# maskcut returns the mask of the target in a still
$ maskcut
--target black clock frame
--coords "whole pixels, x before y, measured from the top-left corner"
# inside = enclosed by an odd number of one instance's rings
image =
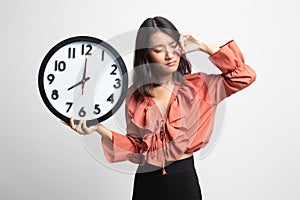
[[[46,55],[43,60],[40,67],[38,74],[38,85],[39,91],[43,101],[50,112],[63,121],[69,125],[70,118],[62,114],[53,107],[46,95],[44,87],[44,73],[47,65],[52,56],[61,48],[71,43],[78,42],[91,42],[102,46],[108,50],[116,59],[115,61],[118,63],[121,68],[122,76],[122,82],[121,95],[118,101],[110,111],[98,118],[89,120],[86,121],[88,127],[101,122],[111,117],[121,106],[126,97],[127,92],[128,88],[128,75],[126,66],[121,56],[111,45],[104,41],[100,39],[94,37],[88,36],[76,36],[64,40],[55,45]],[[80,120],[75,120],[76,125]]]

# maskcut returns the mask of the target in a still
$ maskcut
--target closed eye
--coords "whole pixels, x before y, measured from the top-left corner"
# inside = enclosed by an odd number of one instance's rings
[[[162,45],[158,45],[156,46],[155,46],[151,48],[154,52],[159,53],[167,49]],[[171,46],[170,47],[174,49],[178,47],[178,42],[174,40],[175,41],[173,41],[167,45]]]
[[[178,45],[177,41],[172,41],[174,42],[170,43],[170,45],[172,48],[176,48]]]
[[[159,53],[165,50],[164,49],[164,48],[154,48],[153,50],[158,53]]]

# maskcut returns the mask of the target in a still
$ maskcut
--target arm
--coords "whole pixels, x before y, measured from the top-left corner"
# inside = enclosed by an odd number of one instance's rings
[[[233,40],[220,47],[220,50],[209,56],[209,58],[212,63],[222,71],[222,74],[218,75],[204,75],[205,80],[208,87],[212,95],[212,99],[213,103],[218,103],[227,97],[247,87],[253,83],[256,78],[256,74],[254,70],[244,61],[244,57],[237,44],[234,40]]]
[[[138,138],[136,134],[139,131],[135,129],[129,121],[129,114],[127,108],[126,111],[126,118],[127,126],[126,130],[127,134],[125,135],[113,131],[109,131],[109,137],[111,132],[111,138],[104,135],[103,136],[101,140],[102,145],[106,159],[110,162],[117,162],[129,160],[134,163],[140,163],[140,159],[139,152],[142,147],[141,143],[140,138]],[[103,132],[99,131],[100,135],[106,132],[105,128]]]
[[[139,150],[140,142],[138,138],[133,137],[128,134],[124,135],[113,131],[111,131],[112,135],[112,139],[111,140],[108,138],[104,136],[101,140],[102,145],[104,152],[104,154],[106,158],[110,163],[124,161],[129,160],[134,163],[140,163]]]
[[[105,127],[101,124],[98,124],[97,129],[96,128],[97,133],[99,133],[102,137],[111,142],[113,141],[113,132]]]
[[[70,125],[66,124],[72,129],[81,135],[88,135],[94,132],[96,132],[102,136],[101,140],[104,152],[106,159],[110,162],[117,162],[122,161],[129,160],[135,163],[139,163],[140,159],[138,155],[138,151],[140,142],[139,139],[128,134],[124,135],[118,133],[110,130],[101,124],[97,124],[92,126],[87,127],[85,120],[81,120],[78,125],[75,126],[73,116],[70,120]]]
[[[192,34],[187,34],[182,37],[186,37],[185,42],[183,45],[186,52],[194,51],[199,50],[204,52],[208,54],[210,60],[218,69],[222,71],[222,74],[214,74],[208,75],[204,73],[200,73],[205,82],[208,91],[202,94],[205,98],[205,99],[211,103],[216,104],[223,100],[225,98],[245,88],[255,81],[256,77],[256,73],[250,66],[245,63],[243,55],[235,41],[233,40],[220,47],[216,47],[215,45],[205,40],[203,40]],[[189,49],[189,45],[194,44],[194,49]]]

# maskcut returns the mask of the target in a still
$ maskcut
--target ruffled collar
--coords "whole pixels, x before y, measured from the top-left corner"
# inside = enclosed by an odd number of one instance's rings
[[[155,101],[152,97],[146,97],[139,95],[137,98],[133,93],[129,100],[127,105],[129,113],[131,116],[131,121],[136,127],[140,129],[140,136],[142,137],[148,134],[152,134],[156,132],[158,125],[162,122],[166,123],[166,129],[176,129],[180,128],[182,129],[187,128],[184,119],[188,113],[192,106],[193,101],[195,97],[195,91],[193,86],[187,80],[183,80],[183,81],[175,84],[172,94],[169,100],[166,112],[165,118]]]

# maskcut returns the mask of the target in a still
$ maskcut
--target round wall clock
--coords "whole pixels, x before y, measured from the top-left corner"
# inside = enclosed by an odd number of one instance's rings
[[[49,110],[57,117],[67,123],[70,121],[70,117],[74,117],[76,124],[80,120],[87,120],[87,126],[101,122],[109,118],[117,111],[124,101],[128,87],[128,76],[126,67],[122,58],[116,50],[109,44],[97,38],[86,36],[77,36],[62,41],[55,45],[45,56],[41,64],[38,75],[38,83],[39,91],[43,101]]]

